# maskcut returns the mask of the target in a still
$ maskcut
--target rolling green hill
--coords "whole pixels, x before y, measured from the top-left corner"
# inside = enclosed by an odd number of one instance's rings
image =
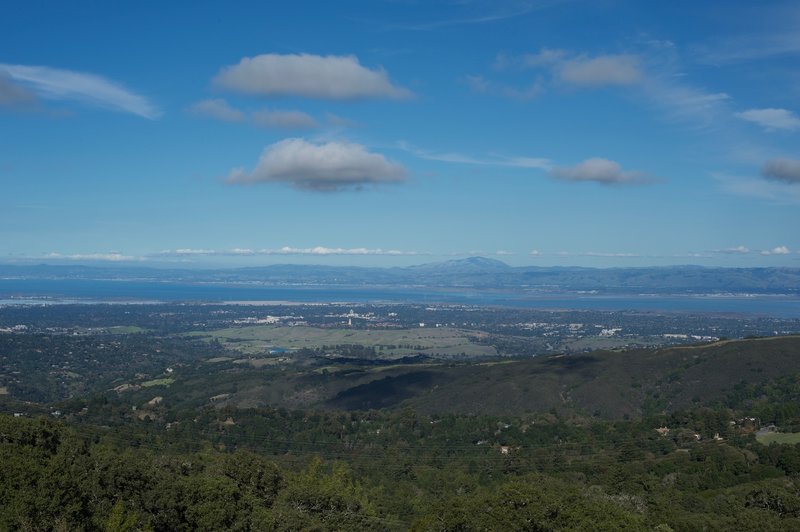
[[[389,361],[368,365],[334,362],[291,369],[277,366],[254,368],[228,362],[205,364],[204,369],[187,373],[165,392],[165,399],[175,404],[189,401],[194,407],[219,394],[230,394],[216,403],[220,406],[310,408],[357,410],[412,407],[424,413],[511,415],[555,410],[560,413],[613,419],[634,418],[719,402],[743,383],[756,385],[800,372],[800,337],[769,338],[719,342],[707,345],[649,350],[593,352],[589,354],[543,356],[532,358],[466,363],[446,363],[435,361],[395,364]]]
[[[420,394],[411,401],[419,410],[432,412],[455,411],[464,413],[515,414],[553,409],[597,415],[606,418],[639,417],[643,414],[674,410],[720,400],[740,382],[759,383],[800,372],[800,337],[782,337],[725,342],[702,346],[622,352],[600,352],[584,355],[542,357],[505,364],[482,365],[444,370],[450,378],[424,394]]]

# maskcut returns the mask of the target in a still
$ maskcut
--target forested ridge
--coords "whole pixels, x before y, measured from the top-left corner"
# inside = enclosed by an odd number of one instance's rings
[[[570,530],[575,529],[616,530],[785,530],[800,527],[800,446],[757,444],[753,433],[729,423],[734,411],[726,407],[694,409],[643,421],[591,422],[563,419],[551,413],[524,418],[499,418],[488,416],[423,416],[408,410],[381,412],[318,413],[277,409],[239,410],[207,410],[177,419],[169,430],[148,421],[124,421],[98,402],[87,407],[108,418],[109,425],[98,425],[88,419],[68,425],[50,419],[0,416],[0,528],[27,530],[367,530]],[[666,435],[653,429],[671,427]]]

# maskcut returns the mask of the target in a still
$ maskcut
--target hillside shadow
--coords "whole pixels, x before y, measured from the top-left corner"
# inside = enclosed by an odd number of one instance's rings
[[[394,406],[399,403],[431,388],[440,375],[431,371],[417,371],[397,376],[389,376],[350,388],[339,393],[327,402],[327,406],[340,409],[353,410],[380,409]]]
[[[598,357],[589,355],[567,355],[565,356],[552,357],[542,361],[544,367],[541,372],[555,372],[559,373],[566,372],[581,372],[593,368],[602,360]]]

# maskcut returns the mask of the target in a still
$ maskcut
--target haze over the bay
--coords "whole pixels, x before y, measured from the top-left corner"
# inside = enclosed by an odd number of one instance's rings
[[[0,262],[16,264],[119,264],[149,266],[258,266],[283,263],[371,266],[406,266],[474,256],[491,257],[515,266],[567,265],[613,267],[693,264],[714,267],[800,267],[800,82],[798,77],[800,5],[795,2],[673,2],[505,1],[224,3],[52,4],[45,10],[33,3],[11,0],[0,19]]]

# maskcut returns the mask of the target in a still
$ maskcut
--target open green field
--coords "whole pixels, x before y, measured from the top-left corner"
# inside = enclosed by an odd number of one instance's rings
[[[135,326],[112,326],[105,329],[109,334],[131,334],[138,333],[147,332],[147,329],[141,327]]]
[[[141,333],[148,332],[148,329],[133,325],[120,325],[118,326],[100,327],[80,328],[82,327],[77,328],[78,332],[85,334],[106,334],[121,335]]]
[[[764,445],[768,445],[772,443],[783,444],[795,444],[800,443],[800,433],[789,433],[769,432],[767,433],[757,435],[757,441]]]
[[[174,383],[174,379],[170,378],[159,378],[161,379],[156,379],[148,381],[141,383],[141,386],[145,388],[156,386],[168,386]]]
[[[570,351],[581,351],[589,349],[594,350],[611,350],[628,346],[632,344],[653,344],[654,342],[652,338],[642,336],[636,337],[610,337],[590,336],[577,339],[566,339],[560,344],[561,350]]]
[[[452,328],[419,328],[392,330],[327,329],[310,327],[257,326],[231,328],[194,334],[201,335],[220,341],[227,347],[249,355],[262,354],[274,348],[293,349],[308,348],[312,349],[321,347],[347,344],[374,347],[381,357],[393,358],[420,353],[432,356],[444,357],[461,355],[472,356],[493,356],[498,355],[494,347],[473,343],[472,339],[482,337],[482,333]]]

